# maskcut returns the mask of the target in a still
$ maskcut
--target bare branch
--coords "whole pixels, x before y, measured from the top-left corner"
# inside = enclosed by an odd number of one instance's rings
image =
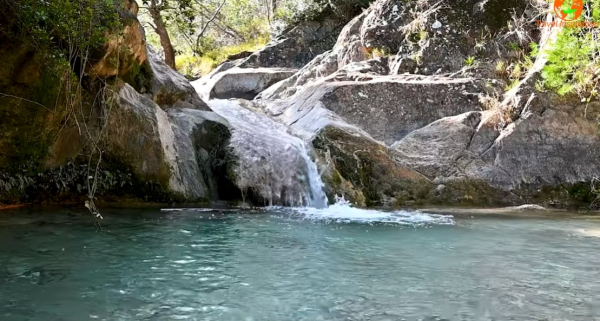
[[[211,23],[212,23],[220,12],[223,7],[227,1],[228,0],[224,0],[217,9],[213,15],[206,23],[201,30],[200,35],[199,33],[198,38],[202,37],[210,24]]]
[[[24,98],[11,95],[2,93],[0,93],[0,96],[4,97],[8,97],[12,98],[17,99],[31,103],[42,107],[49,111],[49,112],[54,113],[52,110],[45,106],[41,104],[34,101],[29,100]]]

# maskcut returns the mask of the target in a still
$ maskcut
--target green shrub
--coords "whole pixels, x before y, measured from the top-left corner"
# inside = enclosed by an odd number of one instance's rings
[[[596,28],[563,28],[558,35],[555,44],[548,53],[548,62],[541,73],[546,87],[555,91],[561,95],[576,93],[582,96],[587,96],[597,88],[599,79],[598,74],[600,71],[600,29]],[[600,0],[588,0],[584,7],[586,10],[580,19],[583,21],[586,17],[591,18],[595,22],[600,22]]]
[[[269,41],[269,37],[265,35],[244,43],[234,45],[219,47],[216,46],[204,52],[203,56],[198,56],[191,54],[183,54],[176,57],[176,65],[179,72],[180,72],[189,78],[197,78],[207,74],[226,60],[228,56],[245,51],[253,52],[261,48]]]

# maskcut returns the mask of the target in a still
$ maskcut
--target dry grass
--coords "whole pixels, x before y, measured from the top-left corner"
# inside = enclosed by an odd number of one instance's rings
[[[406,25],[401,28],[405,35],[408,35],[420,32],[421,30],[425,29],[425,24],[428,20],[430,16],[442,8],[442,1],[440,1],[426,10],[422,11],[423,6],[427,5],[427,1],[420,0],[414,8],[410,12],[413,18],[413,20]]]

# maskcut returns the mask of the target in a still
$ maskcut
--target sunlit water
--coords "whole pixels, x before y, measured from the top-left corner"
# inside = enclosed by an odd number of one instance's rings
[[[89,215],[80,210],[0,211],[0,320],[376,320],[600,320],[600,222],[595,220],[536,218],[515,219],[495,217],[458,218],[410,212],[387,213],[355,210],[340,205],[329,210],[210,211],[206,210],[104,210],[104,232],[96,231]]]

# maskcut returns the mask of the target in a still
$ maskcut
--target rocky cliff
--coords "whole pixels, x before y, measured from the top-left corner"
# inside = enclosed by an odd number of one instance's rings
[[[312,142],[329,195],[342,193],[360,205],[416,205],[435,204],[473,206],[514,205],[532,203],[561,207],[586,207],[595,199],[594,184],[600,173],[600,142],[598,123],[599,102],[581,103],[578,97],[560,97],[535,85],[545,62],[544,49],[551,48],[557,31],[550,28],[538,29],[534,21],[556,19],[543,11],[545,4],[534,1],[493,0],[485,1],[418,1],[378,0],[344,27],[333,47],[299,69],[295,74],[264,90],[252,101],[253,105],[289,127],[290,131]],[[523,53],[519,48],[528,47],[531,42],[543,48],[519,76],[508,76],[500,66],[519,67]],[[237,69],[218,73],[236,72],[238,82],[244,82],[244,74],[254,77],[268,70]],[[261,67],[286,67],[275,62]]]
[[[165,65],[146,44],[144,31],[136,17],[138,9],[136,2],[127,0],[115,7],[119,15],[121,29],[108,33],[104,43],[89,50],[89,54],[75,52],[70,60],[60,56],[66,46],[75,46],[62,39],[43,50],[26,36],[28,31],[18,31],[19,23],[6,22],[18,32],[9,36],[0,36],[0,50],[6,59],[0,71],[0,113],[3,119],[0,123],[0,204],[48,202],[79,202],[91,196],[102,201],[187,202],[205,202],[239,195],[227,177],[229,132],[226,121],[211,111],[185,78]],[[23,36],[22,42],[16,41],[15,36]]]
[[[161,62],[147,46],[132,7],[119,45],[129,49],[117,51],[111,41],[83,77],[88,84],[75,111],[66,99],[60,75],[70,71],[69,64],[43,65],[43,55],[25,44],[16,45],[5,38],[0,50],[8,61],[0,71],[0,111],[6,121],[0,122],[0,203],[70,199],[86,193],[89,174],[102,154],[98,196],[109,200],[129,197],[149,201],[190,202],[215,199],[237,199],[250,194],[255,202],[268,197],[284,204],[293,192],[309,200],[315,189],[303,190],[309,167],[297,151],[303,146],[290,135],[300,137],[311,149],[330,200],[339,193],[360,206],[420,206],[433,204],[471,206],[517,205],[530,203],[559,207],[588,207],[595,198],[595,182],[600,173],[599,101],[582,102],[578,97],[560,97],[535,85],[547,60],[543,52],[553,45],[557,30],[536,28],[535,19],[551,20],[538,1],[496,0],[424,0],[418,1],[378,0],[350,21],[324,19],[291,27],[263,49],[247,57],[225,63],[210,74],[191,84]],[[534,42],[541,52],[523,64],[523,49]],[[127,53],[115,68],[108,59],[115,51]],[[287,176],[285,166],[303,168]],[[247,117],[231,123],[222,117]],[[256,130],[267,125],[278,130]],[[262,137],[267,133],[286,137]],[[282,178],[275,185],[272,177]]]

